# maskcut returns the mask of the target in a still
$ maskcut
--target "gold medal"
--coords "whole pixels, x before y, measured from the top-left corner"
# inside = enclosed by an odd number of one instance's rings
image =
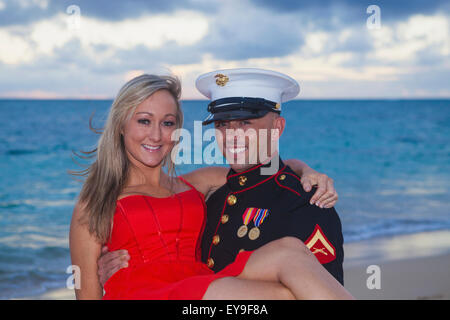
[[[249,235],[250,240],[256,240],[260,235],[260,231],[258,227],[255,227],[250,230]]]
[[[241,238],[245,236],[247,234],[248,228],[246,225],[243,225],[238,229],[237,234],[240,239]]]
[[[242,217],[243,219],[243,225],[238,229],[237,234],[239,238],[240,238],[244,237],[247,233],[248,232],[248,228],[247,226],[253,217],[256,211],[256,209],[254,208],[247,208],[244,213]]]
[[[263,222],[267,217],[269,214],[269,209],[257,209],[257,211],[254,216],[254,219],[253,219],[255,227],[250,230],[249,235],[250,240],[255,240],[259,238],[260,234],[260,229],[258,228]]]

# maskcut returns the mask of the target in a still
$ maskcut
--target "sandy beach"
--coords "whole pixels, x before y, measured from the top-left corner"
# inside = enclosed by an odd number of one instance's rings
[[[436,231],[367,240],[345,245],[344,279],[345,287],[358,299],[450,299],[450,231]],[[379,288],[367,288],[374,287],[376,283],[369,278],[375,275],[373,270],[378,268],[380,278]]]
[[[357,299],[438,299],[450,299],[450,230],[426,232],[366,240],[345,245],[345,260],[344,264],[345,286]],[[63,288],[47,292],[39,296],[23,298],[21,299],[55,300],[66,300],[75,298],[73,290]],[[374,280],[377,275],[379,281]]]

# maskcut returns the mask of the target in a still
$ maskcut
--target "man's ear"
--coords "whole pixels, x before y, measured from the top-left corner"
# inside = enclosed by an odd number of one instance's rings
[[[278,129],[279,136],[280,138],[284,130],[286,122],[285,118],[281,116],[279,116],[274,119],[273,129]]]

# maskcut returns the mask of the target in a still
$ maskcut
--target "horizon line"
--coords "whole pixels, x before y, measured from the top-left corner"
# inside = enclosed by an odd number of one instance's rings
[[[447,97],[433,96],[431,97],[330,97],[318,98],[314,97],[293,99],[288,101],[302,101],[317,100],[321,101],[330,100],[450,100],[450,96]],[[0,96],[0,100],[25,100],[56,101],[112,101],[115,99],[113,97],[109,98],[83,97],[78,98],[76,97],[57,97],[53,98],[49,97],[42,98],[36,97],[4,97]],[[201,98],[197,99],[189,98],[184,99],[180,99],[180,101],[211,101],[208,99],[203,99]]]

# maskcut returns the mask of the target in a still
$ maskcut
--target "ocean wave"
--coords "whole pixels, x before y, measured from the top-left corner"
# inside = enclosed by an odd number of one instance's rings
[[[9,201],[7,202],[0,202],[0,208],[5,209],[9,209],[18,207],[22,205],[23,203],[20,201]]]
[[[25,149],[10,149],[5,152],[6,155],[18,156],[23,155],[33,154],[39,152],[39,150]]]
[[[75,199],[73,200],[52,200],[32,199],[26,199],[22,200],[14,200],[2,202],[0,202],[0,208],[5,209],[9,209],[18,207],[23,206],[27,206],[40,208],[47,207],[65,207],[69,206],[73,207],[75,204]]]
[[[421,232],[443,230],[450,229],[450,221],[420,220],[398,219],[389,219],[389,220],[357,227],[353,226],[351,228],[345,229],[343,233],[345,242],[354,242],[386,236],[391,236]]]
[[[53,288],[63,287],[68,276],[65,271],[70,264],[70,252],[68,247],[54,246],[44,246],[38,249],[26,247],[21,248],[0,246],[0,299],[8,299],[18,297],[37,295]]]
[[[71,188],[66,188],[59,190],[59,194],[72,194],[74,195],[79,193],[80,191],[80,187],[73,187]]]
[[[410,188],[405,189],[407,190],[391,189],[383,190],[376,192],[380,195],[437,195],[448,194],[450,193],[448,189],[446,188],[428,188],[412,187]]]
[[[26,273],[8,273],[7,278],[2,281],[0,285],[0,299],[10,299],[40,295],[50,290],[65,287],[68,275],[63,272],[55,275],[50,273],[34,270]]]
[[[49,147],[44,147],[40,149],[31,149],[33,148],[27,149],[26,148],[20,149],[11,148],[13,149],[7,149],[4,153],[5,155],[14,156],[22,156],[36,154],[48,154],[59,151],[65,151],[70,150],[70,148],[66,143],[62,143]]]
[[[30,200],[25,200],[23,201],[25,204],[37,207],[57,207],[70,206],[74,206],[75,204],[75,200],[46,200],[32,199],[28,199]]]
[[[15,234],[4,236],[0,238],[0,248],[8,248],[23,249],[25,248],[35,250],[39,250],[46,247],[55,247],[68,248],[69,241],[68,240],[68,233],[61,236],[54,236],[42,234],[33,233],[29,234]]]

